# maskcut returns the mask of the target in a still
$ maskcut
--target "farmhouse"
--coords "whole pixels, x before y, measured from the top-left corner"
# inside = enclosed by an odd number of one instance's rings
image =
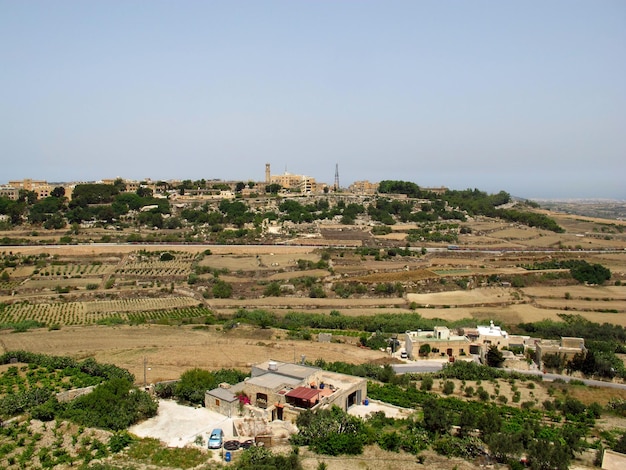
[[[587,352],[584,343],[584,338],[570,337],[561,337],[560,341],[552,340],[540,340],[535,343],[535,361],[541,367],[543,358],[548,354],[554,354],[562,356],[565,361],[569,361],[577,354],[583,354]]]
[[[491,321],[489,326],[485,326],[479,325],[475,328],[465,328],[461,330],[461,333],[467,337],[471,342],[470,352],[473,354],[484,355],[490,346],[495,346],[499,349],[508,348],[510,344],[510,338],[509,334]],[[521,339],[516,339],[516,345],[520,340]]]
[[[409,357],[413,358],[419,356],[426,357],[430,354],[438,356],[446,356],[450,357],[463,356],[469,353],[470,340],[466,336],[458,335],[453,335],[447,327],[439,326],[432,331],[407,331],[405,334],[405,349]]]
[[[363,378],[325,371],[316,367],[299,364],[286,363],[270,360],[252,367],[250,378],[229,388],[224,386],[205,392],[205,408],[230,416],[242,411],[244,406],[239,403],[249,403],[252,413],[269,421],[280,420],[294,420],[300,412],[306,409],[314,409],[335,405],[345,410],[354,405],[359,404],[367,397],[367,381]]]

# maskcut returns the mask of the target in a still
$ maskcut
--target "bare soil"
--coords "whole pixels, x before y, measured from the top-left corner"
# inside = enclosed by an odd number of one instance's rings
[[[135,376],[137,383],[143,383],[145,361],[146,383],[178,379],[184,371],[196,367],[211,370],[226,368],[235,368],[248,371],[252,364],[271,359],[288,362],[299,361],[303,354],[310,362],[319,358],[329,361],[341,360],[350,363],[356,363],[385,361],[389,358],[385,353],[356,347],[357,339],[348,337],[341,339],[346,343],[322,343],[311,341],[297,341],[285,339],[283,333],[277,333],[270,329],[260,329],[242,326],[226,332],[215,328],[207,329],[195,329],[191,326],[172,326],[150,325],[109,327],[103,326],[64,327],[60,330],[50,331],[42,329],[17,334],[0,331],[0,345],[4,352],[8,350],[28,350],[36,353],[62,355],[81,359],[92,357],[102,363],[111,363],[129,370]]]

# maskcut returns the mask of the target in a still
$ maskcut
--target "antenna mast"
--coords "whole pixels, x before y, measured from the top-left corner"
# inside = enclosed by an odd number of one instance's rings
[[[334,185],[334,190],[336,193],[339,189],[339,175],[338,164],[336,164],[335,174]]]

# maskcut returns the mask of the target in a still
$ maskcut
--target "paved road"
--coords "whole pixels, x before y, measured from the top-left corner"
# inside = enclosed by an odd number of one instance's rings
[[[561,379],[567,382],[574,380],[580,381],[584,383],[589,386],[611,388],[617,389],[626,390],[626,384],[603,381],[591,379],[582,379],[565,375],[556,374],[548,373],[543,373],[540,371],[530,371],[506,369],[508,371],[521,373],[531,375],[537,375],[542,376],[544,381],[552,381],[556,379]]]
[[[553,381],[560,378],[566,382],[573,380],[578,380],[584,383],[588,386],[610,388],[626,390],[626,384],[603,381],[591,379],[581,379],[565,375],[546,373],[535,370],[526,370],[504,369],[508,372],[515,372],[524,374],[542,376],[544,381]],[[392,367],[397,374],[414,373],[422,373],[437,372],[441,370],[446,362],[430,360],[409,362],[405,364],[393,364]]]
[[[419,361],[411,362],[404,364],[393,364],[392,367],[397,374],[414,373],[420,373],[437,372],[441,370],[446,362],[433,360],[421,360]]]

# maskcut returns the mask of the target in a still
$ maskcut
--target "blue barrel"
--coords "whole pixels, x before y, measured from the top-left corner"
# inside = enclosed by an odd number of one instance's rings
[[[367,397],[365,400],[364,398],[363,404],[366,406],[370,405],[369,404],[369,400]]]
[[[231,452],[229,451],[228,450],[225,454],[225,462],[230,462],[231,460]]]

